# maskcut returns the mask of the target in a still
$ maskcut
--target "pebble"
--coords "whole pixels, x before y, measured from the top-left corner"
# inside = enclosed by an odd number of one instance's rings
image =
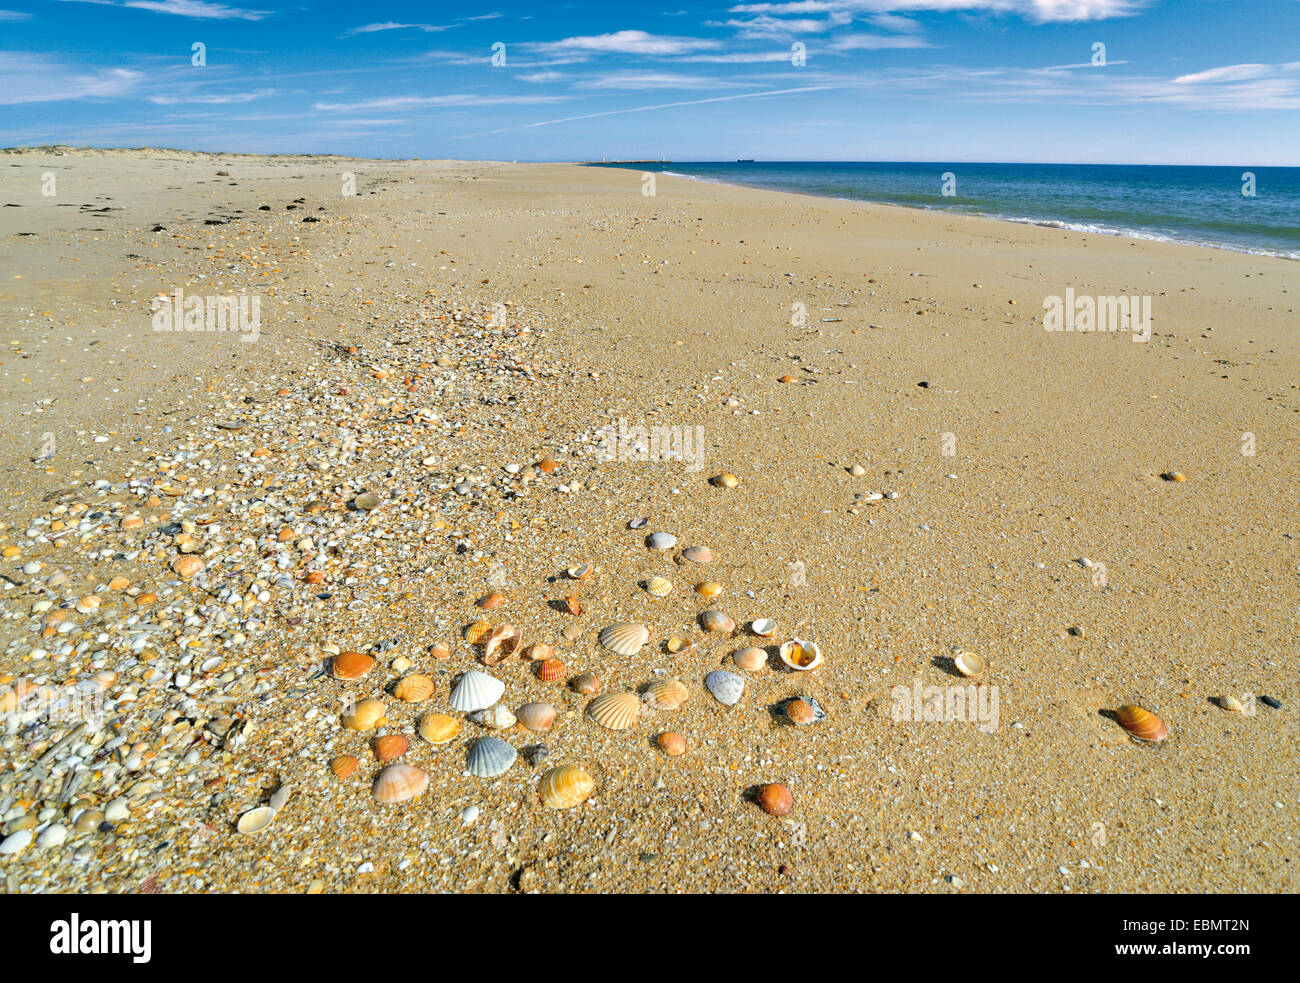
[[[9,855],[16,854],[27,848],[33,842],[33,833],[26,828],[7,836],[0,844],[0,855]]]

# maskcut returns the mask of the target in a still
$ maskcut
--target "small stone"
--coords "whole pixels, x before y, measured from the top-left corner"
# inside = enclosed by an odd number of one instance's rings
[[[1282,709],[1282,702],[1273,697],[1268,695],[1261,695],[1260,698],[1261,702],[1273,709]]]
[[[0,844],[0,855],[9,855],[16,854],[27,848],[33,842],[33,834],[28,828],[16,832],[4,839]]]
[[[1085,637],[1085,631],[1082,627],[1075,625],[1077,626],[1072,626],[1068,629],[1068,633],[1072,636],[1080,638]]]
[[[854,476],[862,476],[866,474],[866,469],[862,466],[858,464],[853,464],[848,471]]]

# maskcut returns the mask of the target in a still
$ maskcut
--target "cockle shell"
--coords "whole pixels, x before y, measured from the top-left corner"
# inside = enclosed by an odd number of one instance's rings
[[[566,809],[578,806],[589,798],[595,787],[594,779],[586,770],[577,765],[565,765],[550,770],[542,779],[540,786],[541,799],[545,806],[552,809]]]
[[[715,670],[707,675],[704,681],[706,687],[717,700],[727,706],[731,706],[738,702],[743,692],[745,684],[744,678],[734,673],[722,670]]]
[[[336,778],[343,780],[351,776],[357,769],[359,765],[358,759],[354,755],[345,754],[337,756],[331,760],[330,769]]]
[[[634,725],[639,715],[640,701],[633,691],[607,694],[596,697],[589,704],[587,709],[588,715],[595,723],[612,730],[625,730]]]
[[[522,635],[513,625],[503,624],[495,627],[484,639],[482,658],[483,663],[490,666],[498,664],[516,652],[522,644]]]
[[[1225,694],[1216,698],[1218,705],[1223,709],[1234,712],[1241,713],[1245,713],[1245,706],[1234,696],[1230,694]]]
[[[544,732],[549,731],[553,724],[557,714],[556,708],[552,704],[541,702],[531,702],[520,707],[517,714],[518,722],[527,729],[534,732]]]
[[[482,726],[492,729],[506,730],[515,725],[517,717],[504,705],[499,704],[489,709],[485,709],[471,714],[469,719]]]
[[[456,737],[460,729],[460,722],[449,715],[438,713],[431,713],[421,717],[418,726],[418,732],[423,739],[432,744],[439,745],[447,743]]]
[[[578,597],[574,595],[567,595],[562,602],[568,613],[574,616],[579,616],[582,610],[581,603]]]
[[[398,681],[393,690],[394,696],[404,702],[421,702],[428,699],[433,693],[435,686],[433,678],[419,674],[412,674],[404,677]]]
[[[240,834],[250,835],[264,830],[270,826],[275,817],[277,810],[270,807],[259,807],[242,814],[237,823],[237,829]]]
[[[685,559],[696,563],[705,564],[710,563],[713,558],[712,552],[708,547],[700,546],[696,546],[685,549],[682,555]]]
[[[686,740],[679,732],[663,732],[656,737],[656,745],[668,756],[679,756],[685,752],[687,745]]]
[[[805,726],[821,722],[826,718],[826,714],[816,699],[810,696],[803,696],[788,700],[782,707],[784,714],[791,723],[801,726]]]
[[[331,674],[335,679],[344,680],[353,680],[361,678],[369,672],[375,665],[375,660],[368,655],[353,651],[347,651],[334,656],[331,663]]]
[[[689,700],[690,693],[687,687],[677,679],[669,678],[660,678],[652,681],[646,686],[642,698],[647,705],[657,710],[671,711],[676,709]]]
[[[463,674],[451,693],[449,703],[451,708],[463,712],[470,712],[486,709],[496,704],[504,692],[505,687],[504,683],[485,673],[475,670],[470,670]]]
[[[954,666],[961,675],[968,677],[977,676],[985,670],[985,661],[975,653],[967,651],[958,651],[953,658]]]
[[[675,536],[671,534],[662,532],[656,532],[647,537],[646,542],[647,547],[653,550],[660,551],[670,550],[676,544],[677,540]]]
[[[491,778],[501,775],[513,765],[518,755],[516,749],[508,743],[495,737],[484,737],[475,741],[467,756],[467,770],[476,777]]]
[[[629,656],[635,655],[644,647],[649,637],[649,630],[645,625],[626,623],[609,626],[602,630],[598,637],[601,645],[618,655]]]
[[[449,659],[450,655],[450,647],[445,641],[439,641],[430,646],[428,652],[434,658],[441,661]]]
[[[648,593],[655,597],[660,598],[667,596],[672,592],[673,586],[670,580],[664,577],[656,576],[646,581],[645,588]]]
[[[538,643],[530,646],[527,650],[527,657],[531,662],[544,661],[553,657],[553,649],[551,645],[543,643]]]
[[[768,662],[768,652],[762,648],[754,647],[745,647],[732,654],[731,658],[734,664],[745,671],[756,672],[767,666]]]
[[[428,784],[428,774],[419,768],[408,764],[397,763],[387,766],[376,780],[372,790],[373,799],[384,804],[398,803],[418,796],[424,792]]]
[[[567,674],[567,668],[563,662],[557,659],[550,658],[536,664],[536,674],[538,679],[544,682],[550,682],[564,679]]]
[[[760,618],[752,621],[750,627],[752,632],[759,637],[767,637],[774,633],[776,627],[776,623],[774,619],[766,618]]]
[[[684,655],[689,654],[695,649],[695,643],[693,639],[685,639],[677,636],[673,636],[667,640],[666,645],[668,652],[677,655]]]
[[[1133,737],[1143,741],[1156,742],[1164,740],[1168,735],[1168,728],[1164,721],[1156,715],[1137,705],[1127,704],[1116,710],[1116,718],[1122,727]]]
[[[712,632],[732,632],[735,628],[735,620],[723,612],[715,610],[708,610],[700,613],[699,620],[704,630]]]
[[[490,632],[492,627],[488,622],[483,621],[479,621],[470,625],[466,628],[465,635],[467,641],[471,644],[479,644],[482,639]]]
[[[577,693],[585,695],[595,695],[599,693],[601,689],[601,680],[593,674],[589,673],[582,673],[573,679],[570,684],[571,688]]]
[[[409,749],[409,739],[402,735],[389,734],[375,738],[373,748],[377,760],[381,763],[387,763],[399,757]]]
[[[797,639],[792,639],[782,645],[779,650],[779,655],[783,663],[791,669],[802,671],[812,670],[821,664],[823,657],[819,647],[816,643]]]
[[[366,699],[355,704],[351,713],[343,716],[342,723],[346,729],[361,731],[369,730],[385,722],[386,708],[381,701],[373,699]]]
[[[721,593],[723,589],[722,585],[716,582],[708,581],[697,584],[695,588],[696,593],[705,598],[712,598],[717,596]]]

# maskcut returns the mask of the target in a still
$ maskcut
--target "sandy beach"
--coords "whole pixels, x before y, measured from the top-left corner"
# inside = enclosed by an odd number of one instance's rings
[[[0,710],[0,882],[10,892],[1296,892],[1300,560],[1296,537],[1300,264],[1279,258],[712,184],[659,174],[647,196],[640,171],[572,166],[59,149],[0,153],[0,306],[6,330],[0,374]],[[1150,331],[1045,331],[1044,300],[1073,296],[1150,298]],[[154,330],[154,297],[258,297],[256,331]],[[501,680],[510,719],[532,702],[556,708],[550,729],[491,728],[450,706],[456,677],[475,669]],[[573,680],[587,673],[610,695],[677,678],[690,696],[675,710],[644,702],[626,730],[600,726]],[[427,774],[427,788],[402,803],[373,796],[382,752]],[[594,785],[586,801],[558,810],[542,802],[549,772],[580,764]],[[492,735],[519,753],[499,778],[466,773],[473,742]],[[1169,736],[1140,743],[1114,716],[1131,703],[1159,716]],[[511,624],[523,643],[500,663],[469,638]],[[808,672],[788,668],[776,650],[792,638],[815,643],[824,660]],[[644,624],[646,643],[620,655],[598,641],[604,627]],[[734,706],[719,701],[704,680],[719,669],[744,681]],[[363,731],[346,726],[361,699],[381,700],[384,715]],[[788,788],[791,809],[773,816],[756,801],[765,784]],[[455,736],[436,745],[420,733],[425,714],[446,714]],[[432,695],[409,703],[393,692],[412,675],[432,679]],[[359,679],[333,678],[346,651],[375,660]],[[814,723],[794,724],[791,698],[815,703]],[[669,756],[655,740],[667,731],[684,738],[685,753]],[[753,671],[731,658],[749,646],[767,650]],[[983,663],[968,679],[953,660],[964,651]],[[703,629],[715,609],[735,625]]]

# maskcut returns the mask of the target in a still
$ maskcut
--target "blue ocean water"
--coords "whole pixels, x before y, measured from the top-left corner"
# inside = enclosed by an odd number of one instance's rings
[[[1099,233],[1184,242],[1300,259],[1300,167],[1230,167],[1139,165],[871,163],[867,162],[668,162],[601,165],[671,173],[699,179],[836,198],[878,202],[979,215]],[[944,174],[955,178],[955,195],[943,195]],[[1254,196],[1243,195],[1246,171],[1254,175]]]

